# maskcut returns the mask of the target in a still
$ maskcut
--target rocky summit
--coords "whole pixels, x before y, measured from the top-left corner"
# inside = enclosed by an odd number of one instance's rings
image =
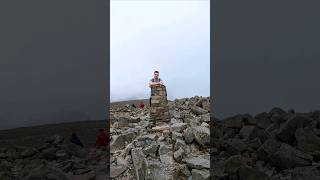
[[[210,157],[209,153],[210,141],[210,97],[197,97],[178,99],[168,102],[169,116],[169,121],[165,122],[159,122],[150,129],[150,116],[148,108],[140,109],[138,108],[130,109],[119,106],[117,107],[111,107],[111,123],[110,130],[112,141],[110,146],[111,158],[111,178],[119,180],[137,179],[138,180],[182,180],[186,179],[207,180],[210,178]]]
[[[297,113],[293,110],[285,111],[279,108],[274,108],[267,112],[263,112],[253,116],[246,114],[237,115],[220,120],[215,118],[213,119],[214,123],[211,127],[211,150],[210,148],[211,161],[210,165],[212,178],[220,180],[232,179],[233,180],[320,180],[320,111],[316,111],[308,113]]]

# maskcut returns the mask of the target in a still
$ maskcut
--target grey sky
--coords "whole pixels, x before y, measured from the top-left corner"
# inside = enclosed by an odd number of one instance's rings
[[[280,1],[273,0],[267,1],[256,1],[252,0],[236,1],[227,0],[225,1],[215,1],[213,12],[214,17],[213,21],[214,29],[212,33],[214,37],[213,66],[212,72],[213,78],[213,84],[212,84],[214,104],[214,115],[220,117],[224,117],[240,113],[256,113],[267,111],[276,106],[281,107],[287,110],[292,108],[298,111],[306,112],[315,110],[320,108],[319,94],[320,90],[320,73],[319,69],[320,65],[320,34],[319,36],[320,28],[319,22],[320,14],[318,9],[319,5],[319,1]]]
[[[188,97],[197,95],[206,96],[210,96],[210,1],[121,1],[113,0],[111,3],[111,33],[110,94],[111,101],[147,98],[149,97],[150,90],[147,84],[152,75],[154,70],[160,71],[160,76],[164,81],[167,86],[168,96],[169,99]]]
[[[109,89],[106,84],[109,78],[106,70],[108,66],[108,36],[109,26],[106,7],[108,2],[100,1],[72,0],[68,1],[57,0],[53,1],[39,1],[35,0],[25,1],[4,1],[0,1],[0,52],[0,128],[8,128],[60,122],[96,119],[105,119],[107,111],[105,106]]]

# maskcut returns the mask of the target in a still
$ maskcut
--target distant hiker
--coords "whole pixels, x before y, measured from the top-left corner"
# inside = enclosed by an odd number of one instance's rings
[[[144,109],[144,103],[142,101],[139,106],[140,109]]]
[[[84,147],[84,146],[77,135],[75,134],[77,133],[72,133],[70,140],[70,142],[80,146],[83,147]]]
[[[136,108],[135,104],[131,104],[132,109],[133,108]]]
[[[108,136],[107,135],[104,131],[103,129],[99,129],[99,131],[97,135],[96,136],[96,144],[95,144],[97,147],[102,146],[107,146],[109,142]]]

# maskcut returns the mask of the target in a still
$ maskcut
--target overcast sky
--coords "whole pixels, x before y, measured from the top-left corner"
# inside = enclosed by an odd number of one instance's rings
[[[318,22],[320,17],[319,8],[320,1],[279,1],[275,0],[261,1],[245,0],[241,1],[235,0],[223,0],[221,1],[215,1],[213,12],[214,17],[213,22],[214,30],[212,31],[214,40],[213,65],[212,72],[213,78],[213,82],[212,86],[214,103],[213,111],[214,116],[223,117],[229,116],[240,113],[249,113],[254,114],[270,110],[274,107],[280,107],[286,110],[291,109],[302,112],[309,112],[320,108],[319,94],[320,90],[320,73],[319,69],[320,65],[320,26]]]
[[[116,101],[134,99],[149,98],[150,94],[150,90],[147,84],[152,77],[154,69],[160,71],[160,75],[167,87],[169,99],[197,96],[210,96],[210,1],[127,1],[113,0],[111,3],[111,19],[110,25],[111,37],[110,81],[110,97],[111,101]]]

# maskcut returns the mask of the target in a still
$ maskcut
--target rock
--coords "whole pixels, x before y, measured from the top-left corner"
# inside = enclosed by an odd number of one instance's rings
[[[45,140],[45,142],[53,144],[61,144],[64,140],[64,138],[62,136],[58,135],[54,135]]]
[[[264,173],[252,168],[244,167],[240,167],[238,171],[239,180],[269,180],[269,177]]]
[[[270,162],[274,165],[280,169],[286,169],[294,167],[304,166],[311,165],[312,158],[313,157],[300,151],[295,149],[289,145],[284,143],[277,142],[276,140],[270,139],[269,138],[258,150],[258,155],[259,159]]]
[[[295,139],[294,135],[297,128],[303,128],[310,120],[310,119],[303,116],[295,115],[297,116],[293,116],[283,124],[281,126],[277,135],[278,138],[284,142],[291,143],[295,140]]]
[[[200,157],[188,157],[190,158],[186,158],[181,161],[186,163],[188,167],[195,169],[210,169],[210,160]]]
[[[128,144],[132,142],[136,136],[137,135],[133,132],[128,132],[130,133],[125,133],[115,137],[113,141],[111,143],[110,148],[110,152],[113,153],[118,150],[121,150],[125,148],[126,144]]]
[[[320,170],[319,172],[320,166],[318,165],[314,165],[316,166],[299,167],[294,168],[291,175],[292,179],[293,180],[319,180],[320,178]]]
[[[135,176],[137,180],[144,180],[146,175],[146,168],[147,166],[144,154],[139,150],[134,148],[134,149],[131,150],[131,154],[133,162],[134,168]]]
[[[79,146],[72,143],[68,143],[65,148],[66,152],[69,154],[79,158],[83,158],[87,156],[88,154],[88,153],[87,149],[83,148],[82,148]],[[51,158],[53,158],[53,152],[54,152],[54,156],[57,151],[55,151],[53,149],[51,150],[46,151],[46,155],[44,156],[46,156],[50,159]]]
[[[191,144],[192,143],[194,139],[194,135],[192,129],[189,127],[183,131],[183,133],[184,139],[187,144]]]
[[[230,157],[225,161],[224,167],[225,171],[225,172],[230,173],[236,173],[239,168],[241,167],[245,167],[247,166],[246,162],[247,164],[247,159],[246,159],[240,155],[234,155]]]
[[[176,132],[172,132],[172,140],[175,141],[178,139],[181,139],[182,141],[183,137],[182,133]]]
[[[173,152],[171,150],[170,152],[163,154],[160,155],[160,159],[161,163],[166,164],[173,164],[174,162],[173,156]]]
[[[34,155],[38,152],[35,148],[29,148],[25,149],[22,153],[21,151],[21,156],[24,158],[30,157]]]
[[[241,140],[236,138],[233,139],[231,139],[225,142],[225,144],[223,145],[226,149],[226,150],[229,154],[234,155],[238,154],[248,149],[247,145]]]
[[[258,149],[262,144],[259,138],[256,138],[248,142],[248,146],[249,146],[254,149]]]
[[[166,144],[161,144],[159,148],[159,155],[165,154],[171,151],[169,146],[165,145]]]
[[[67,175],[62,171],[56,168],[48,166],[39,166],[39,167],[32,169],[27,173],[29,174],[22,178],[28,180],[41,179],[60,180],[64,180],[67,179]]]
[[[253,139],[257,136],[257,132],[258,130],[256,126],[250,125],[246,125],[248,126],[243,126],[239,133],[240,137],[244,139]]]
[[[197,115],[200,115],[208,113],[208,111],[197,106],[195,106],[191,108],[191,112]]]
[[[175,179],[184,179],[191,176],[191,173],[186,165],[180,165],[176,168],[176,172],[174,176],[177,178]]]
[[[271,116],[275,114],[281,115],[287,112],[284,111],[284,110],[278,107],[275,107],[271,109],[269,113]]]
[[[119,176],[124,172],[128,169],[127,168],[123,166],[111,166],[110,169],[110,176],[111,178],[115,178]]]
[[[247,125],[256,125],[257,124],[257,120],[254,118],[249,114],[245,114],[243,120],[244,124]]]
[[[44,149],[41,153],[42,157],[43,157],[48,160],[52,160],[56,159],[56,153],[58,150],[58,149],[51,147],[53,148]]]
[[[223,120],[224,125],[229,128],[241,129],[242,127],[243,122],[241,121],[243,120],[242,117],[238,116],[234,116],[236,117],[230,117]]]
[[[185,152],[182,148],[179,148],[178,150],[174,152],[174,159],[178,162],[182,162],[180,161],[184,158]]]
[[[148,146],[143,149],[143,153],[146,155],[149,155],[153,157],[156,157],[158,149],[159,149],[159,145],[157,144],[152,144]]]
[[[174,144],[174,149],[175,151],[179,149],[180,148],[181,148],[185,149],[186,145],[186,144],[183,140],[177,139],[175,145]]]
[[[192,180],[209,180],[210,176],[209,170],[204,170],[192,169],[191,174],[192,172]]]
[[[261,117],[256,119],[257,121],[257,126],[263,129],[265,129],[271,124],[271,120],[267,117]]]
[[[295,137],[297,141],[297,145],[298,149],[299,149],[305,152],[309,152],[320,151],[320,137],[316,136],[313,132],[312,130],[304,129],[302,128],[298,128],[295,133]]]
[[[210,114],[208,113],[206,114],[202,114],[200,117],[201,121],[204,122],[209,123],[211,121],[210,118]]]
[[[210,129],[206,127],[201,126],[197,126],[192,128],[193,132],[196,142],[203,146],[211,145],[210,144]]]
[[[170,131],[182,132],[183,130],[187,128],[187,124],[185,123],[177,123],[170,126]]]

